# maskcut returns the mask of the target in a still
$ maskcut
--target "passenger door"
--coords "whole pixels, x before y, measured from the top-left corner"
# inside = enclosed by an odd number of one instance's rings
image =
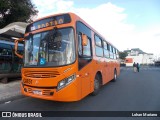
[[[79,33],[78,36],[78,57],[79,55],[78,64],[80,77],[81,81],[82,91],[82,96],[85,96],[90,92],[91,88],[91,84],[90,75],[92,67],[90,63],[92,60],[91,40],[88,36],[87,39],[87,45],[85,46],[82,45],[82,33]]]

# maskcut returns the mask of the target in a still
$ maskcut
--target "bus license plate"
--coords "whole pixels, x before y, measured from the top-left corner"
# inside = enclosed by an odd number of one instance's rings
[[[33,94],[40,95],[42,95],[42,91],[38,90],[33,90]]]

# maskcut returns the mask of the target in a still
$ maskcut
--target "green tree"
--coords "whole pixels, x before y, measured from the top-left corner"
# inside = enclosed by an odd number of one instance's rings
[[[125,59],[128,54],[126,53],[128,52],[119,52],[119,58],[123,60]]]
[[[9,23],[16,22],[32,22],[34,16],[37,15],[38,11],[37,9],[36,11],[36,8],[34,4],[32,4],[31,0],[0,0],[0,28],[2,28],[9,24]]]

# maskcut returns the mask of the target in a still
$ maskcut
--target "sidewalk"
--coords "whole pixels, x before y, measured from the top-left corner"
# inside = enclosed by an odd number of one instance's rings
[[[15,80],[13,81],[14,80],[10,81],[6,84],[0,83],[0,102],[11,99],[14,97],[19,96],[21,96],[20,89],[20,80]]]

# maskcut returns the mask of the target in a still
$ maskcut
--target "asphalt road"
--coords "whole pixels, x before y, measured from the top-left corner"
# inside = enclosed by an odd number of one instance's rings
[[[118,78],[116,82],[111,82],[102,87],[100,93],[96,96],[91,96],[89,95],[81,101],[69,103],[66,103],[51,101],[42,100],[28,97],[26,97],[12,101],[12,102],[4,104],[0,104],[0,111],[160,111],[160,68],[141,68],[139,73],[134,73],[132,69],[133,68],[124,68],[121,70],[121,74]],[[155,117],[149,118],[144,117],[138,118],[136,116],[136,119],[137,120],[159,120],[160,118],[153,118]],[[111,117],[113,118],[108,118],[106,119],[117,120],[130,120],[135,119],[135,118],[115,118]],[[88,116],[87,120],[94,119],[105,119],[107,118],[89,118]],[[61,117],[59,118],[53,118],[56,119],[60,120],[63,119],[67,119],[62,117]],[[76,119],[72,117],[73,118],[66,118],[69,119]],[[80,118],[75,118],[78,119],[82,119]]]

